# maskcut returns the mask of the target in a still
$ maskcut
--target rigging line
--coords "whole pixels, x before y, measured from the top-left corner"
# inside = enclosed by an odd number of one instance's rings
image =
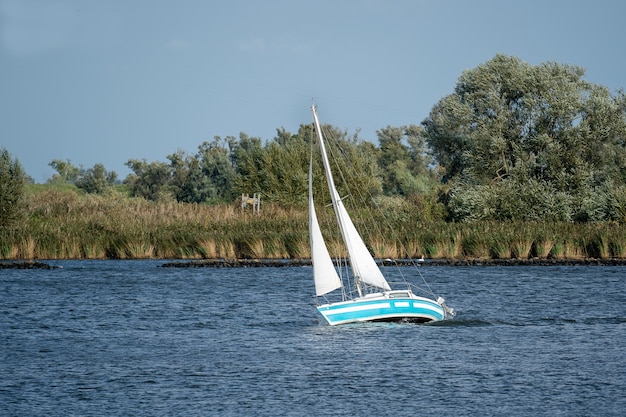
[[[433,292],[425,278],[419,269],[419,268],[415,261],[411,258],[409,258],[412,266],[420,277],[422,281],[426,288],[423,288],[417,285],[407,282],[400,270],[400,266],[395,259],[390,259],[396,266],[396,267],[400,272],[400,274],[403,279],[404,283],[409,285],[410,287],[414,287],[418,289],[424,293],[430,294],[434,297],[436,297],[435,293]]]
[[[356,192],[358,196],[358,201],[369,202],[373,203],[378,209],[379,213],[383,213],[378,205],[377,205],[373,196],[369,190],[369,187],[364,187],[364,190],[357,187]],[[344,186],[351,192],[356,191],[350,188],[339,163],[339,158],[333,151],[333,147],[329,147],[336,166],[342,179]],[[333,143],[336,147],[341,155],[343,155],[344,159],[347,159],[347,152],[342,147],[338,139],[333,135],[327,134],[333,141]],[[382,236],[383,234],[377,222],[374,221],[374,217],[372,216],[370,211],[366,211],[369,215],[370,224],[372,224],[378,234]],[[349,178],[353,183],[357,182],[358,178],[352,171],[348,171]],[[357,212],[362,212],[356,207],[352,208]]]
[[[334,146],[329,146],[331,155],[335,164],[336,169],[340,175],[343,185],[350,192],[355,191],[358,197],[358,201],[363,201],[374,202],[374,199],[368,187],[364,187],[368,195],[364,195],[364,191],[357,187],[356,190],[352,190],[341,168],[341,165],[339,157],[332,147]],[[333,144],[337,149],[339,154],[343,155],[343,160],[347,160],[347,152],[342,147],[336,135],[332,134],[326,129],[326,137],[327,137],[333,140]],[[370,212],[369,211],[371,223],[376,230],[382,236],[382,232],[378,226]],[[349,180],[350,178],[353,183],[357,182],[358,176],[351,171],[348,171]],[[354,212],[360,212],[357,207],[353,207]],[[350,196],[350,193],[349,195],[343,198]]]
[[[329,134],[329,129],[325,129],[325,138],[333,140],[332,144],[337,147],[338,152],[334,153],[333,146],[327,146],[330,150],[333,161],[339,172],[344,185],[350,192],[352,190],[341,169],[340,158],[336,155],[340,153],[343,157],[342,161],[347,159],[348,152],[342,149],[341,144],[335,134]],[[365,187],[365,192],[358,187],[355,188],[359,198],[358,201],[366,202],[372,202],[375,206],[386,224],[388,230],[392,230],[389,222],[383,214],[383,212],[376,203],[368,187]],[[365,210],[365,216],[368,217],[369,222],[363,222],[365,224],[369,224],[374,231],[379,236],[384,236],[382,229],[372,214],[371,210]],[[400,267],[396,264],[396,269],[405,285],[409,284]],[[354,184],[357,181],[358,176],[348,169],[348,175]],[[358,207],[354,207],[354,214],[360,213],[359,216],[363,221],[363,210],[358,210]],[[399,242],[407,254],[409,253],[398,238],[392,240]],[[427,293],[429,291],[421,290]]]
[[[357,187],[356,192],[362,201],[370,201],[376,209],[388,229],[392,230],[391,224],[388,218],[385,214],[382,208],[375,200],[369,189],[366,189],[367,196],[364,195],[364,191]],[[413,267],[422,281],[426,288],[416,287],[424,292],[436,296],[420,270],[419,272],[418,266],[410,255],[408,249],[397,236],[395,240],[400,246],[403,252],[410,261]],[[332,159],[345,187],[351,191],[351,190],[340,166],[339,159],[332,146],[328,146],[327,152],[331,154]],[[332,140],[334,145],[344,157],[347,153],[342,149],[341,144],[335,134],[324,126],[321,126],[327,141]],[[367,210],[369,216],[370,224],[380,236],[384,236],[382,230],[372,215],[371,211]],[[409,284],[399,265],[394,261],[397,271],[405,284]],[[348,174],[354,182],[356,178],[356,175],[348,171]],[[359,209],[357,212],[361,212]]]

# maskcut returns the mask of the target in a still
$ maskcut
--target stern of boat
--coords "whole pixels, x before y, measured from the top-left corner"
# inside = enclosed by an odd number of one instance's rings
[[[456,314],[454,308],[452,308],[446,305],[445,300],[443,297],[438,297],[436,301],[442,308],[444,312],[444,319],[449,318],[453,318]]]

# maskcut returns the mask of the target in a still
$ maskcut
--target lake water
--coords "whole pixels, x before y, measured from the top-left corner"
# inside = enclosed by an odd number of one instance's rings
[[[164,261],[64,261],[50,263],[64,267],[56,270],[0,270],[0,416],[410,416],[421,415],[452,416],[623,416],[626,409],[626,269],[619,267],[423,267],[423,271],[433,289],[458,311],[455,320],[432,325],[373,323],[328,327],[315,309],[310,267],[212,269],[160,268]]]

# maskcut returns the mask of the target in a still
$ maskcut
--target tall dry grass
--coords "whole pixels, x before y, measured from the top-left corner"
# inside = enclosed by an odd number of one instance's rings
[[[234,204],[215,206],[169,202],[152,202],[115,193],[105,196],[81,195],[70,189],[48,188],[28,195],[28,217],[16,229],[0,231],[0,259],[129,259],[272,258],[309,258],[308,215],[306,209],[288,209],[264,204],[258,217]],[[499,258],[503,259],[550,258],[626,258],[626,227],[616,223],[502,223],[490,222],[465,224],[438,222],[422,223],[418,212],[405,212],[388,212],[383,215],[355,216],[355,224],[363,233],[364,239],[376,257],[384,258]],[[321,207],[318,212],[330,252],[345,257],[332,210]]]

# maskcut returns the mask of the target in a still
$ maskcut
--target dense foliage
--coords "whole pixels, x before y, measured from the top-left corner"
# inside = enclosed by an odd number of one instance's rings
[[[129,160],[126,165],[134,172],[124,182],[130,186],[131,194],[156,201],[171,199],[181,202],[211,203],[232,201],[242,194],[260,193],[265,201],[288,206],[302,206],[306,204],[306,192],[308,185],[308,169],[312,146],[315,136],[312,125],[301,125],[296,135],[279,128],[274,139],[265,143],[259,138],[250,137],[243,133],[237,138],[230,136],[224,139],[217,137],[200,145],[196,154],[188,155],[180,151],[167,157],[170,163]],[[424,147],[424,139],[419,136],[420,128],[416,126],[393,128],[389,127],[378,132],[382,147],[380,151],[372,143],[359,140],[357,135],[350,135],[329,125],[324,125],[325,136],[329,139],[328,149],[337,167],[338,187],[343,194],[357,191],[373,198],[383,193],[383,184],[392,184],[384,189],[387,195],[408,195],[426,191],[435,184],[435,178],[429,174]],[[314,152],[314,172],[322,173],[321,158]],[[325,186],[325,181],[320,175],[314,186],[317,195]]]
[[[406,127],[393,127],[389,126],[377,132],[380,148],[380,153],[378,161],[383,177],[383,187],[386,195],[398,195],[406,197],[427,193],[431,190],[436,179],[433,172],[430,168],[433,162],[432,158],[428,153],[423,130],[420,126],[411,125]]]
[[[450,184],[449,207],[453,220],[495,219],[500,220],[626,220],[624,209],[626,188],[626,96],[622,91],[613,97],[606,88],[583,81],[584,70],[575,66],[545,63],[534,67],[514,57],[498,55],[490,61],[461,75],[453,93],[440,100],[423,123],[427,140],[438,162],[445,170],[445,180]]]
[[[6,149],[2,148],[0,151],[0,231],[4,231],[14,226],[24,216],[23,198],[26,179],[26,175],[21,165],[17,159],[13,159],[10,154]]]
[[[70,160],[53,160],[48,164],[57,172],[47,181],[52,184],[74,184],[78,188],[88,193],[97,194],[106,194],[117,181],[117,173],[114,171],[107,171],[104,165],[100,163],[96,163],[93,168],[85,169],[81,166],[78,167],[73,165]]]

